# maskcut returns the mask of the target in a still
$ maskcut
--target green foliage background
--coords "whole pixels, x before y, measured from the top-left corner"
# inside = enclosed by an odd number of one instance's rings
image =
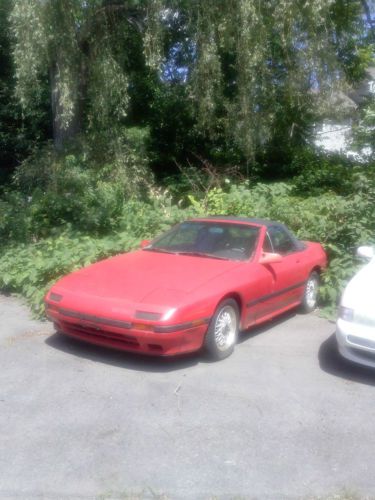
[[[40,314],[43,294],[53,281],[70,271],[94,261],[136,247],[141,239],[151,237],[179,221],[195,215],[223,214],[265,217],[285,222],[300,238],[323,242],[331,262],[323,278],[321,305],[333,314],[343,286],[359,264],[354,255],[357,245],[374,243],[375,215],[374,160],[374,95],[352,117],[355,131],[353,146],[364,155],[362,164],[312,149],[314,125],[327,116],[334,118],[343,114],[331,97],[358,84],[373,61],[374,26],[365,22],[363,4],[372,9],[374,3],[363,0],[312,0],[303,3],[292,0],[113,0],[44,0],[1,0],[0,13],[0,290],[24,295]]]
[[[48,148],[42,156],[38,155],[38,170],[20,167],[14,180],[14,188],[4,193],[0,203],[0,288],[4,291],[21,293],[39,314],[43,311],[42,297],[54,281],[65,274],[100,259],[137,248],[142,239],[152,237],[176,223],[189,217],[218,214],[271,218],[286,223],[299,238],[322,242],[329,256],[330,266],[322,277],[321,304],[327,314],[333,316],[342,288],[360,264],[355,255],[355,248],[361,244],[375,243],[375,174],[366,167],[350,167],[337,162],[338,158],[322,158],[307,151],[299,156],[303,163],[298,174],[292,181],[267,183],[245,181],[234,183],[226,177],[218,177],[213,187],[201,172],[199,184],[190,169],[185,172],[185,184],[176,184],[174,179],[170,179],[171,185],[163,188],[152,186],[139,197],[128,191],[126,180],[127,172],[101,169],[89,168],[84,159],[73,155],[54,156]],[[44,161],[54,165],[54,173],[41,167]]]

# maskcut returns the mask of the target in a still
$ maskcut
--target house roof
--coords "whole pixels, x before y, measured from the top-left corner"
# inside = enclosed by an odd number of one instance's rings
[[[373,94],[372,88],[375,81],[375,67],[369,67],[366,71],[366,77],[351,91],[347,93],[349,97],[356,105],[360,105],[363,101]]]

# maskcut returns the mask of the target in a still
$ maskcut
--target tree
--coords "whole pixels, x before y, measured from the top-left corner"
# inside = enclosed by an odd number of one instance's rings
[[[9,16],[12,6],[12,0],[2,0],[0,4],[0,182],[10,174],[12,169],[28,155],[38,141],[44,141],[48,135],[48,108],[44,98],[42,106],[32,112],[23,111],[14,95],[15,78],[11,47],[11,34]],[[41,93],[45,96],[46,87],[45,82],[41,82]]]
[[[60,147],[81,130],[103,130],[123,121],[128,110],[129,95],[134,94],[129,78],[127,41],[130,33],[142,44],[142,51],[151,68],[159,69],[159,85],[168,89],[158,94],[168,97],[173,86],[177,89],[173,94],[194,103],[197,124],[209,143],[236,143],[248,162],[270,150],[279,151],[282,144],[290,149],[304,142],[317,110],[324,106],[324,97],[343,82],[359,78],[361,60],[360,41],[364,26],[361,0],[266,0],[71,0],[30,0],[26,2],[13,1],[12,24],[16,42],[14,52],[17,73],[17,94],[25,108],[38,101],[41,81],[48,76],[50,86],[55,145]],[[190,131],[191,121],[190,116],[185,125]]]
[[[360,111],[360,115],[358,121],[353,128],[353,146],[358,152],[362,159],[370,163],[374,166],[375,154],[375,95],[371,95],[368,99],[366,103]]]
[[[374,41],[375,27],[375,21],[372,17],[371,13],[371,9],[373,6],[373,0],[369,1],[365,0],[361,0],[361,3],[366,20],[371,39]]]
[[[70,0],[30,0],[26,2],[14,2],[11,19],[16,42],[14,50],[17,81],[17,94],[23,106],[28,109],[40,100],[41,81],[48,76],[50,86],[54,143],[58,149],[84,129],[97,127],[103,128],[125,116],[127,111],[128,99],[128,79],[124,69],[124,59],[126,59],[126,48],[124,44],[129,30],[142,30],[145,43],[144,49],[151,65],[155,62],[155,52],[152,48],[157,34],[157,27],[153,30],[154,25],[153,21],[157,0],[146,1]],[[143,29],[144,19],[148,20],[147,27]]]
[[[204,2],[188,2],[192,17],[191,22],[197,57],[191,75],[192,90],[196,100],[199,119],[202,126],[213,132],[219,127],[224,125],[227,136],[232,134],[248,159],[253,159],[256,153],[263,151],[276,140],[279,148],[288,143],[296,144],[304,142],[309,125],[316,115],[316,108],[324,106],[324,98],[346,80],[345,67],[350,64],[357,68],[358,39],[363,27],[361,3],[342,0],[313,0],[308,2],[292,0],[271,0],[260,2],[253,0],[208,0]]]

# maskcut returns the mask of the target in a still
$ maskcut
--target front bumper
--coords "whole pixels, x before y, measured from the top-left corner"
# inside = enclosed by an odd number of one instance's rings
[[[373,368],[375,368],[375,327],[346,321],[341,318],[337,320],[336,337],[340,354],[345,358],[351,361]]]
[[[136,352],[149,355],[166,356],[170,356],[197,351],[202,347],[204,339],[208,326],[207,321],[197,325],[186,325],[186,328],[178,328],[176,332],[166,327],[166,332],[160,333],[152,330],[152,325],[133,325],[128,328],[123,328],[116,325],[116,321],[112,321],[111,325],[69,317],[62,314],[55,310],[47,309],[47,317],[53,322],[57,332],[79,340],[93,344],[129,352]]]

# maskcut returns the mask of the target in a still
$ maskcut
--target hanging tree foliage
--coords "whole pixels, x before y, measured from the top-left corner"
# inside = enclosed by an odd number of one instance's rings
[[[35,105],[38,101],[42,80],[48,76],[50,84],[55,146],[60,147],[69,139],[73,137],[84,127],[102,129],[116,122],[126,115],[128,103],[128,79],[124,69],[123,61],[126,56],[126,37],[131,29],[143,33],[145,55],[154,67],[159,58],[156,49],[160,44],[156,43],[160,25],[154,21],[160,11],[159,0],[144,1],[56,0],[29,0],[25,2],[15,1],[11,18],[15,40],[14,55],[16,66],[17,87],[16,92],[21,102],[25,107]]]
[[[123,60],[126,55],[126,35],[131,29],[141,33],[145,56],[151,68],[159,68],[161,60],[168,65],[168,59],[161,56],[172,48],[165,46],[163,32],[174,28],[167,18],[171,13],[186,20],[184,29],[190,42],[189,71],[183,84],[189,86],[201,128],[212,136],[216,134],[235,140],[248,159],[272,140],[303,140],[307,121],[318,101],[341,81],[350,62],[354,68],[360,52],[359,34],[363,28],[361,2],[356,0],[87,0],[29,0],[25,2],[14,1],[12,20],[15,39],[14,55],[17,69],[17,94],[26,107],[37,100],[41,79],[49,76],[56,146],[60,146],[82,128],[102,129],[110,127],[126,114],[128,103],[128,76],[124,70]]]
[[[189,2],[187,6],[191,14],[191,27],[196,43],[196,64],[193,69],[192,90],[196,100],[201,125],[214,132],[220,122],[219,117],[224,118],[228,136],[233,136],[248,158],[252,158],[256,150],[273,139],[278,127],[285,138],[302,138],[306,129],[304,121],[315,105],[323,106],[325,96],[339,87],[344,81],[345,66],[350,63],[354,68],[360,65],[360,44],[359,35],[363,30],[360,2],[353,2],[342,0],[270,0],[260,2],[256,0],[198,0]]]

